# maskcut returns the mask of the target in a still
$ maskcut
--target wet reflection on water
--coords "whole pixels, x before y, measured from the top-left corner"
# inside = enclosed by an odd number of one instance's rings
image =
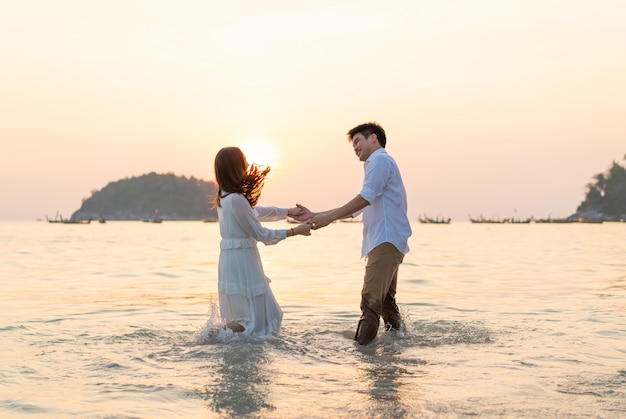
[[[380,415],[397,418],[410,417],[415,413],[415,406],[421,397],[421,392],[417,378],[422,373],[416,370],[416,365],[421,365],[424,361],[407,359],[407,355],[403,353],[403,348],[400,338],[393,333],[381,335],[377,341],[370,347],[359,348],[362,356],[360,366],[364,382],[368,383],[368,398],[371,404],[368,410],[372,415]]]
[[[213,382],[205,386],[205,396],[209,403],[211,410],[222,414],[238,416],[247,415],[261,411],[274,410],[274,406],[268,402],[270,390],[270,378],[267,368],[270,363],[262,342],[232,342],[225,345],[215,345],[215,349],[221,352],[216,362],[214,378]]]

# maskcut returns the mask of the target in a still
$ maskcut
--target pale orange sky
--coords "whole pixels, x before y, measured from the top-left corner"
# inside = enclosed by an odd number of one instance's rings
[[[468,216],[570,216],[584,197],[585,185],[615,160],[621,162],[626,152],[626,1],[483,0],[473,1],[280,1],[250,2],[170,1],[94,1],[0,0],[0,156],[0,220],[35,219],[60,212],[68,218],[94,190],[120,179],[155,171],[211,179],[214,154],[223,146],[240,144],[249,157],[275,166],[259,204],[289,206],[298,201],[317,211],[340,205],[360,192],[363,165],[356,158],[344,134],[353,126],[371,120],[379,121],[388,133],[387,149],[400,165],[409,198],[409,215],[414,221],[422,212],[466,221]]]

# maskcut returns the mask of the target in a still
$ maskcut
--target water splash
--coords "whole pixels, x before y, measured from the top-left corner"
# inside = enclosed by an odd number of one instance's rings
[[[200,345],[204,345],[213,343],[224,342],[230,339],[234,336],[234,332],[230,329],[226,327],[219,315],[219,305],[211,298],[209,301],[209,318],[204,326],[194,334],[194,341]]]
[[[486,344],[492,342],[491,334],[490,330],[479,324],[475,324],[468,322],[462,322],[454,320],[443,320],[431,321],[421,320],[411,324],[411,333],[415,340],[417,345],[421,346],[436,347],[444,345],[469,344]]]

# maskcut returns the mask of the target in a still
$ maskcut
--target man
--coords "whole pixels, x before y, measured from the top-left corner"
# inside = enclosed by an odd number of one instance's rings
[[[412,232],[407,215],[407,196],[396,161],[385,151],[386,137],[384,129],[378,124],[373,122],[360,125],[350,130],[347,135],[359,160],[364,162],[364,179],[362,189],[358,195],[341,207],[318,213],[307,211],[312,218],[308,221],[313,229],[323,228],[336,220],[363,213],[363,236],[361,257],[366,257],[367,261],[362,292],[361,307],[362,315],[359,321],[354,339],[361,345],[369,344],[376,336],[379,328],[380,315],[384,318],[385,330],[402,330],[403,326],[401,316],[395,300],[398,270],[405,254],[409,251],[408,240]]]

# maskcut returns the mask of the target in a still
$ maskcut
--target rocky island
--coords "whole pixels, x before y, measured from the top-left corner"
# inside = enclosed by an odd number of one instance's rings
[[[72,214],[71,220],[83,220],[103,218],[107,220],[142,220],[149,219],[170,220],[206,220],[215,221],[217,217],[216,209],[211,206],[217,189],[216,184],[210,181],[206,181],[193,177],[178,176],[170,173],[166,174],[153,173],[123,179],[110,183],[100,190],[93,190],[91,197],[83,200],[81,208]]]

